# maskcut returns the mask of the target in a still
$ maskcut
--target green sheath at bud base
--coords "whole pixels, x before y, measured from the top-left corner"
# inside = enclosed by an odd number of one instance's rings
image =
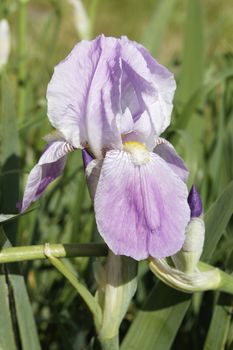
[[[203,219],[201,217],[197,218],[192,218],[186,229],[186,236],[185,241],[181,250],[176,254],[172,258],[175,265],[178,270],[188,273],[192,273],[197,271],[197,265],[203,250],[205,231],[205,227]]]
[[[106,265],[104,268],[100,264],[94,265],[94,270],[99,287],[96,296],[98,302],[101,306],[103,314],[102,323],[97,330],[100,341],[106,350],[114,348],[112,342],[118,338],[119,327],[126,313],[132,298],[135,293],[137,285],[137,262],[129,257],[114,255],[110,250],[109,252]],[[104,345],[109,344],[109,347]]]

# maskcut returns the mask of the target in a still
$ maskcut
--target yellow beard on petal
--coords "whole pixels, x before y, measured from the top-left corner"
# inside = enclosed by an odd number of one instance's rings
[[[150,160],[150,153],[144,144],[134,141],[128,141],[123,143],[123,150],[131,155],[131,159],[134,164],[136,165],[140,165],[148,163]]]

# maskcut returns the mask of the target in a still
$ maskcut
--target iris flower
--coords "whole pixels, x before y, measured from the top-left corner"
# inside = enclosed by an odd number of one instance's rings
[[[49,183],[59,176],[63,171],[68,153],[79,149],[83,150],[87,173],[98,169],[98,179],[93,195],[94,209],[99,232],[109,247],[115,254],[130,256],[138,261],[149,256],[160,258],[174,254],[181,248],[185,238],[185,229],[190,219],[190,211],[187,199],[188,195],[186,183],[188,172],[183,162],[171,144],[159,136],[170,124],[173,97],[176,86],[173,75],[164,67],[157,62],[143,46],[124,37],[114,38],[101,35],[92,41],[81,41],[61,63],[56,66],[47,90],[48,110],[48,119],[57,132],[48,139],[48,144],[38,163],[32,170],[29,175],[22,203],[22,212],[34,201],[39,198]]]

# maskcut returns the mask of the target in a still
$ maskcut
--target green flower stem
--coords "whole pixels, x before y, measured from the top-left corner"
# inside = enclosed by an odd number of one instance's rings
[[[80,282],[74,273],[68,269],[68,267],[60,260],[56,257],[53,256],[53,252],[50,246],[47,242],[44,247],[44,254],[48,259],[53,266],[68,280],[77,291],[85,302],[93,315],[96,325],[97,326],[101,325],[102,319],[102,311],[100,306],[97,302],[93,296],[84,285],[80,283]]]
[[[191,293],[210,290],[216,290],[233,294],[233,276],[228,274],[221,270],[203,262],[199,262],[197,266],[198,270],[191,273],[186,273],[182,271],[176,269],[167,263],[166,259],[157,259],[149,258],[149,267],[151,270],[158,278],[171,287],[186,293]]]
[[[226,273],[220,269],[217,268],[216,270],[217,270],[220,276],[220,282],[218,287],[217,290],[231,294],[233,294],[233,276],[227,273]],[[198,266],[201,271],[206,271],[212,268],[212,266],[202,262],[199,262]]]
[[[108,249],[106,245],[101,243],[94,243],[90,244],[50,244],[50,249],[52,256],[58,258],[67,257],[71,257],[104,256],[108,255]],[[45,246],[43,245],[33,245],[31,246],[14,247],[6,248],[0,250],[0,263],[8,263],[15,262],[32,260],[41,259],[48,259],[44,252]]]
[[[26,100],[27,94],[26,90],[27,70],[27,64],[26,60],[27,52],[27,45],[26,41],[27,29],[27,7],[29,0],[19,0],[19,26],[18,49],[19,66],[18,75],[18,84],[19,88],[18,93],[18,115],[21,122],[25,116],[26,106]]]
[[[118,350],[119,348],[119,338],[117,335],[116,337],[109,339],[100,339],[101,347],[102,345],[102,350]]]

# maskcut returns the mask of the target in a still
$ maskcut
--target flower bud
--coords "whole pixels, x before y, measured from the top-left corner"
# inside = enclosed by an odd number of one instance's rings
[[[188,203],[191,211],[191,218],[198,217],[200,217],[202,214],[203,210],[201,198],[195,186],[193,185],[189,193],[188,199]]]
[[[194,185],[193,185],[189,194],[188,201],[190,207],[191,213],[191,219],[186,229],[185,235],[186,235],[185,241],[181,250],[171,258],[175,264],[176,268],[182,271],[187,273],[191,273],[195,271],[201,255],[203,250],[205,231],[205,227],[204,222],[202,218],[202,204],[200,196]]]

